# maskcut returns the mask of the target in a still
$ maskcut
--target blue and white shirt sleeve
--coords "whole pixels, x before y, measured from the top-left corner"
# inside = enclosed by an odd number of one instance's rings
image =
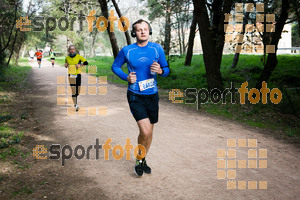
[[[164,51],[162,47],[161,46],[160,44],[158,48],[159,58],[158,63],[159,63],[161,68],[163,69],[164,73],[159,76],[166,77],[169,75],[170,70],[168,64],[166,60]]]
[[[124,51],[122,48],[121,51],[120,51],[115,59],[113,64],[111,68],[114,73],[123,80],[126,81],[127,81],[128,74],[127,76],[127,74],[123,72],[121,68],[124,63],[126,62],[126,58],[124,52]]]

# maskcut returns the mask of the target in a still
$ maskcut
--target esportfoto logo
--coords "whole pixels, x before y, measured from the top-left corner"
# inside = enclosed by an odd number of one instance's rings
[[[65,164],[65,160],[70,160],[73,156],[78,160],[82,160],[85,156],[88,161],[90,158],[90,153],[94,148],[97,161],[99,158],[100,149],[104,149],[104,159],[109,161],[109,150],[112,149],[112,155],[115,160],[119,160],[123,158],[125,152],[126,160],[130,160],[130,153],[133,148],[134,150],[134,154],[137,159],[140,160],[144,158],[146,154],[146,150],[144,146],[139,144],[135,148],[130,142],[130,138],[126,138],[126,143],[123,148],[122,146],[118,144],[112,147],[111,143],[113,139],[108,138],[103,145],[99,145],[99,139],[96,139],[96,145],[90,145],[86,148],[82,145],[75,146],[74,151],[71,146],[67,144],[63,146],[59,144],[52,144],[49,149],[50,155],[48,156],[44,155],[48,153],[48,148],[45,148],[44,145],[37,145],[33,150],[33,156],[37,159],[45,160],[46,159],[53,160],[57,160],[61,159],[63,167]]]
[[[262,180],[250,180],[244,177],[239,177],[237,172],[241,172],[247,169],[255,169],[255,171],[260,171],[267,170],[268,163],[267,158],[267,149],[263,148],[258,148],[257,139],[227,139],[227,144],[225,149],[217,149],[217,178],[225,180],[227,184],[227,189],[267,189],[268,182],[262,178]]]
[[[129,20],[124,15],[118,19],[114,14],[114,10],[110,10],[110,14],[107,20],[104,16],[101,16],[96,19],[95,15],[96,11],[92,9],[85,18],[80,10],[80,17],[73,17],[69,19],[67,16],[60,17],[58,20],[50,15],[46,20],[44,16],[36,16],[33,20],[29,20],[28,17],[20,17],[20,19],[16,21],[16,28],[18,28],[22,31],[27,31],[40,32],[45,29],[47,36],[49,32],[54,31],[57,27],[61,31],[66,31],[70,29],[70,31],[74,31],[74,23],[77,19],[79,22],[79,31],[83,31],[83,23],[85,19],[88,24],[88,31],[92,33],[93,27],[93,22],[96,21],[96,27],[98,31],[103,32],[108,29],[108,20],[110,23],[110,32],[114,32],[114,22],[118,20],[118,27],[120,31],[125,32],[129,29]],[[33,24],[33,28],[25,27],[23,26],[28,26]]]
[[[264,49],[266,53],[275,53],[275,45],[266,45],[264,48],[264,44],[260,41],[260,34],[265,32],[269,33],[271,32],[275,32],[275,25],[276,23],[275,18],[275,14],[272,13],[268,14],[264,12],[265,3],[256,3],[254,7],[254,3],[235,3],[235,8],[233,14],[227,13],[225,15],[224,25],[225,39],[225,43],[231,44],[234,48],[236,53],[264,53]],[[249,13],[253,16],[257,19],[251,24],[242,25],[245,17],[243,13],[244,11]],[[259,41],[261,42],[253,42],[255,41]]]
[[[268,100],[268,93],[269,95],[269,100],[274,104],[278,104],[282,99],[282,92],[277,88],[273,88],[271,91],[267,86],[267,84],[264,80],[262,83],[262,88],[259,90],[255,88],[248,90],[247,86],[249,85],[247,81],[242,84],[240,88],[234,88],[233,82],[231,84],[231,88],[227,88],[223,91],[216,88],[209,91],[205,88],[197,90],[196,88],[187,88],[184,93],[180,91],[180,89],[173,89],[169,93],[169,100],[172,100],[172,103],[178,103],[193,104],[197,103],[197,109],[203,104],[210,102],[216,104],[222,101],[222,104],[226,104],[226,96],[229,95],[231,96],[231,103],[234,104],[236,103],[235,94],[240,93],[240,103],[245,105],[246,99],[246,94],[248,94],[248,101],[253,104],[256,104],[261,101],[263,104],[267,104]],[[184,98],[184,100],[179,100],[176,98]]]

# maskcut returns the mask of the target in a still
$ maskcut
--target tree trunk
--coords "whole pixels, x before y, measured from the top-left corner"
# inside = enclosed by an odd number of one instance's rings
[[[26,49],[26,45],[24,45],[24,48],[22,52],[22,56],[20,57],[24,58],[25,53]]]
[[[225,18],[224,14],[230,12],[233,0],[224,0],[224,9],[222,10],[223,1],[214,1],[212,5],[212,10],[211,10],[213,18],[212,19],[212,26],[210,23],[206,6],[206,0],[193,0],[193,2],[199,28],[201,41],[203,50],[203,56],[206,72],[207,85],[209,90],[216,88],[223,90],[222,78],[220,70],[221,61],[223,52],[224,42],[224,18]]]
[[[183,49],[183,54],[186,54],[186,51],[187,45],[185,41],[186,41],[185,33],[184,29],[186,24],[189,24],[189,20],[188,18],[184,20],[183,19],[181,29],[182,33],[182,37]],[[186,4],[185,9],[185,16],[188,16],[189,14],[189,8],[190,4]]]
[[[6,44],[4,47],[0,49],[0,54],[4,54],[3,53],[5,50],[9,45],[11,41],[11,38],[14,27],[15,27],[17,15],[18,3],[15,3],[15,14],[13,24],[11,28],[7,43]]]
[[[300,5],[299,0],[293,0],[292,3],[292,4],[295,9],[295,13],[297,18],[298,24],[298,33],[300,36],[300,24],[299,26],[300,22],[300,11],[299,7]]]
[[[168,56],[169,56],[170,49],[171,33],[171,11],[170,0],[167,0],[166,5],[166,15],[165,30],[165,34],[164,47],[165,55]]]
[[[187,55],[186,53],[185,64],[183,65],[187,66],[191,66],[191,62],[193,54],[194,38],[195,38],[197,22],[195,13],[194,12],[193,17],[190,29],[188,44]]]
[[[180,55],[182,55],[182,45],[181,40],[180,25],[180,20],[178,16],[178,13],[176,13],[177,23],[178,38],[179,42],[178,40],[180,49]]]
[[[16,51],[14,51],[16,59],[15,57],[15,64],[18,65],[20,56],[20,53],[23,46],[23,44],[25,40],[25,34],[24,32],[20,32],[18,41],[16,45],[15,46]],[[25,52],[25,47],[24,50]],[[26,46],[25,44],[24,46]]]
[[[108,22],[108,24],[107,33],[108,33],[111,45],[114,58],[116,58],[119,52],[119,48],[117,42],[117,40],[115,36],[114,32],[110,32],[110,22]],[[107,20],[109,16],[107,4],[106,0],[98,0],[98,1],[100,4],[101,10],[103,15]]]
[[[182,43],[182,54],[185,54],[186,52],[185,38],[184,27],[184,22],[182,19],[181,23],[181,27],[180,25],[181,29]]]
[[[85,44],[86,44],[86,37],[84,37],[83,42],[83,57],[86,58],[87,56],[87,52]]]
[[[90,57],[94,57],[95,55],[95,42],[97,37],[98,31],[99,30],[95,30],[95,32],[93,36],[92,41],[90,53]]]
[[[246,16],[243,18],[243,32],[241,33],[243,36],[244,38],[246,24],[248,23],[249,16],[250,12],[248,12],[244,15]],[[234,69],[235,69],[238,63],[239,59],[239,57],[240,53],[235,53],[235,54],[231,68]]]
[[[279,18],[276,24],[275,30],[276,31],[271,34],[271,42],[268,44],[276,46],[275,47],[275,53],[268,53],[267,61],[261,74],[256,84],[256,88],[259,89],[261,88],[262,84],[263,81],[267,82],[278,63],[277,58],[277,53],[278,43],[281,37],[281,34],[286,21],[288,18],[289,2],[285,0],[282,0],[282,4],[281,13]],[[267,44],[269,43],[264,43],[264,48]]]
[[[122,15],[117,3],[116,2],[115,0],[112,0],[114,6],[119,17],[120,19],[122,16]],[[128,29],[125,33],[124,31],[127,43],[127,45],[130,45],[131,44],[131,40]],[[125,24],[123,21],[122,23],[123,27]]]
[[[67,47],[66,45],[67,52],[66,56],[67,55],[69,54],[68,50],[69,46],[69,41],[70,41],[68,37],[67,38],[67,44],[66,42]],[[36,48],[37,50],[37,47]]]
[[[7,65],[9,65],[11,58],[14,52],[15,43],[18,36],[18,33],[20,29],[17,29],[15,35],[13,43],[11,49],[10,55],[8,60]]]
[[[19,60],[20,56],[20,52],[23,44],[22,43],[24,42],[22,42],[18,45],[20,46],[16,48],[18,48],[16,52],[15,53],[16,57],[15,64],[18,65]]]

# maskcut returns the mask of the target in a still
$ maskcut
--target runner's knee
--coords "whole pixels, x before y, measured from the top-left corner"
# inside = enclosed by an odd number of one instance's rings
[[[140,131],[140,135],[144,138],[147,138],[152,137],[153,131],[149,129],[149,130]]]

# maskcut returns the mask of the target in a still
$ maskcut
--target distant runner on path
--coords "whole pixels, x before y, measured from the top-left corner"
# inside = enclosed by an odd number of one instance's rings
[[[77,99],[80,92],[81,80],[81,66],[84,65],[88,65],[88,64],[87,60],[80,55],[78,54],[76,54],[76,50],[74,45],[70,45],[68,49],[69,54],[65,59],[65,67],[68,68],[68,77],[72,91],[72,98],[76,111],[80,110],[79,109]]]
[[[38,51],[37,49],[37,52],[35,54],[37,58],[37,61],[40,69],[41,65],[41,64],[43,52],[44,51],[40,50]]]
[[[52,67],[54,67],[55,59],[55,52],[54,54],[53,49],[51,49],[49,53],[50,59],[51,59]]]

